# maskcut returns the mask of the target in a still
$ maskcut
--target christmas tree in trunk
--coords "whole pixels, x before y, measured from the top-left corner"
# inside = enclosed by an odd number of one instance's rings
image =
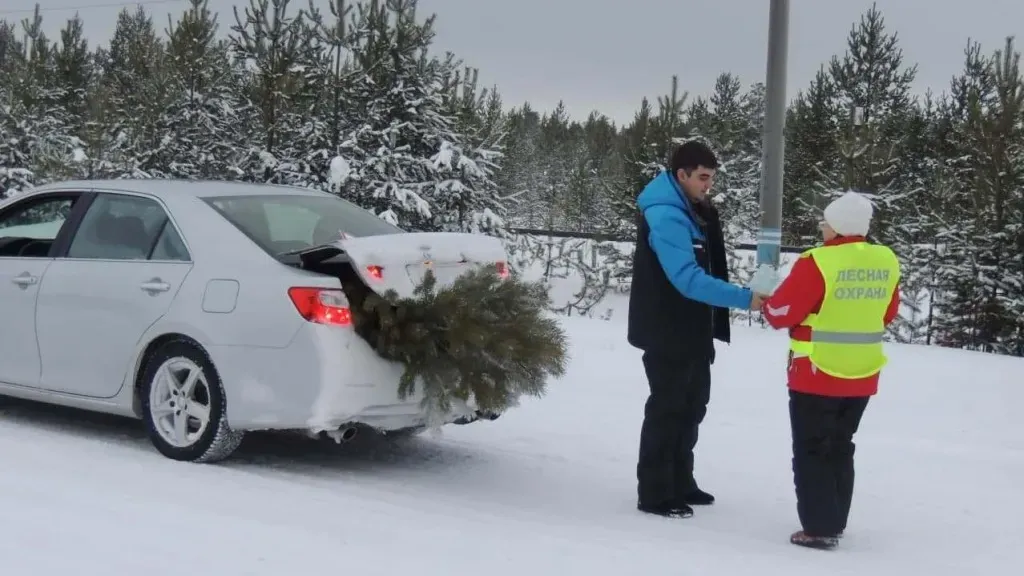
[[[379,296],[354,278],[344,281],[344,288],[351,302],[355,329],[382,357],[402,363],[405,369],[399,388],[399,397],[405,399],[421,385],[428,414],[446,414],[451,410],[453,398],[473,402],[478,410],[499,413],[517,404],[522,395],[543,396],[548,376],[560,376],[564,373],[567,356],[566,336],[556,320],[548,315],[549,296],[543,284],[526,282],[514,277],[502,278],[494,266],[481,266],[462,275],[449,286],[439,288],[435,276],[430,271],[410,297],[400,298],[393,290]]]

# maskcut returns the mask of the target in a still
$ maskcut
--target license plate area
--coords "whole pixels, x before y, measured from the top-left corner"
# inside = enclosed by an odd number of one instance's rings
[[[431,264],[422,263],[406,265],[407,272],[414,285],[418,287],[422,282],[425,277],[428,270],[432,270],[437,281],[437,288],[442,288],[451,286],[460,275],[466,271],[466,263]]]

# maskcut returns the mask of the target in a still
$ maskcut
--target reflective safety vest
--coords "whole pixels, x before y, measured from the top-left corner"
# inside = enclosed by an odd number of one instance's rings
[[[858,379],[874,375],[888,362],[883,352],[884,318],[900,276],[899,262],[892,250],[885,246],[857,242],[845,244],[818,247],[804,252],[800,257],[812,257],[825,280],[825,294],[819,313],[809,315],[802,325],[811,328],[810,341],[791,340],[790,348],[795,355],[808,357],[814,366],[827,374],[844,379]]]

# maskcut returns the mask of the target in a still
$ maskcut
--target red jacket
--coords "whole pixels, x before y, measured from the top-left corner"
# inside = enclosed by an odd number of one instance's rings
[[[812,257],[798,259],[791,272],[770,298],[765,301],[761,309],[767,322],[775,329],[789,329],[790,337],[797,340],[806,341],[810,339],[810,328],[798,325],[811,314],[819,312],[825,293],[825,281]],[[808,357],[795,357],[790,353],[788,371],[788,385],[791,390],[817,395],[840,397],[856,397],[871,396],[877,393],[879,375],[858,379],[845,379],[829,375],[814,368]],[[898,286],[894,292],[884,318],[885,326],[889,325],[898,313],[900,299]],[[842,237],[826,242],[825,246],[864,241],[864,237]]]

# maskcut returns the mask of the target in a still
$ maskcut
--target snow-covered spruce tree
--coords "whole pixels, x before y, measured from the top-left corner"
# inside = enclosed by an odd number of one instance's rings
[[[901,174],[906,191],[915,198],[900,215],[900,228],[907,239],[901,258],[903,273],[901,280],[901,310],[889,333],[897,341],[911,343],[931,343],[931,324],[936,296],[936,272],[943,246],[938,240],[938,236],[945,231],[943,216],[948,204],[956,201],[957,186],[952,171],[946,166],[944,145],[950,135],[949,127],[930,92],[925,94],[922,103],[911,111],[905,128],[906,148],[901,164]]]
[[[308,27],[302,11],[292,11],[291,0],[251,0],[243,15],[235,8],[235,23],[230,38],[233,55],[245,69],[240,91],[237,95],[238,105],[244,112],[240,120],[241,137],[248,145],[245,156],[238,164],[243,180],[264,183],[292,184],[301,169],[294,160],[302,155],[304,146],[302,129],[307,110],[322,94],[323,46],[316,41],[314,30]]]
[[[648,99],[643,97],[638,111],[634,115],[632,122],[624,128],[622,135],[622,170],[621,182],[617,184],[620,191],[620,198],[617,204],[620,222],[626,223],[625,236],[635,236],[637,212],[636,199],[643,188],[661,169],[662,163],[657,131],[657,118]]]
[[[230,60],[230,46],[226,40],[216,38],[219,27],[216,15],[210,12],[207,0],[189,0],[189,8],[175,21],[169,19],[166,68],[167,105],[160,119],[160,125],[165,134],[160,151],[160,162],[167,177],[191,179],[232,179],[239,176],[240,144],[238,113],[233,94],[237,78]]]
[[[356,97],[361,83],[368,80],[353,58],[352,50],[366,30],[366,22],[354,10],[355,4],[341,0],[332,0],[327,17],[311,3],[308,15],[310,29],[324,50],[316,62],[322,70],[317,74],[323,79],[321,96],[306,117],[303,125],[305,153],[299,162],[304,168],[297,184],[325,189],[334,193],[340,193],[346,185],[358,179],[361,169],[362,155],[356,152],[355,143],[348,139],[362,120],[356,107]]]
[[[938,215],[942,223],[935,234],[940,248],[935,274],[935,294],[932,326],[935,344],[957,348],[980,349],[984,346],[980,333],[980,304],[985,296],[978,280],[981,274],[975,248],[980,233],[972,191],[980,175],[978,163],[982,147],[977,141],[978,130],[972,127],[978,116],[972,114],[972,109],[988,109],[995,102],[995,85],[992,71],[978,44],[971,42],[965,50],[964,70],[952,82],[948,96],[940,105],[940,120],[950,126],[945,136],[949,146],[944,147],[941,158],[953,175],[952,201],[939,207]]]
[[[512,109],[504,115],[508,132],[505,142],[504,161],[500,171],[495,175],[496,185],[502,191],[508,211],[506,220],[510,226],[522,228],[538,228],[544,212],[535,200],[535,194],[539,187],[540,172],[537,166],[539,160],[538,145],[541,115],[530,107],[528,103],[521,107]]]
[[[614,204],[618,199],[619,190],[614,188],[620,177],[617,159],[616,127],[608,118],[593,111],[582,124],[572,122],[570,130],[571,143],[566,147],[568,178],[568,186],[563,192],[560,204],[564,219],[563,229],[580,232],[605,233],[612,231],[618,226],[618,216],[614,210]]]
[[[637,234],[637,216],[636,198],[643,188],[661,169],[663,163],[659,154],[657,119],[647,98],[643,98],[631,123],[624,127],[620,135],[620,156],[617,178],[603,180],[601,184],[610,190],[617,226],[607,231],[612,235],[622,238],[634,239]],[[634,243],[618,243],[608,253],[610,276],[621,290],[628,291],[632,273]]]
[[[85,156],[78,169],[84,179],[116,177],[119,172],[115,162],[118,158],[111,152],[117,142],[117,135],[112,128],[118,120],[117,112],[109,108],[108,95],[112,89],[104,79],[103,67],[109,56],[109,51],[99,46],[89,55],[92,63],[93,75],[87,86],[85,97],[86,111],[83,124],[79,133]]]
[[[1004,46],[993,54],[990,60],[997,96],[995,105],[986,111],[975,110],[983,115],[982,128],[988,154],[982,179],[975,191],[984,206],[981,215],[987,231],[979,240],[983,275],[981,279],[988,295],[984,324],[989,328],[990,350],[997,353],[1024,356],[1024,256],[1021,249],[1024,244],[1024,78],[1021,73],[1020,56],[1012,37],[1006,39]]]
[[[562,205],[566,191],[569,187],[571,170],[575,145],[568,112],[563,102],[559,102],[552,112],[543,116],[540,123],[537,144],[538,157],[536,167],[539,171],[538,187],[534,192],[534,202],[538,202],[544,212],[540,219],[541,228],[545,230],[562,230],[565,226],[565,211]]]
[[[832,197],[848,189],[856,189],[870,196],[877,207],[872,225],[872,237],[902,254],[911,240],[901,228],[900,216],[912,206],[914,189],[911,175],[900,169],[909,148],[906,128],[914,108],[910,92],[916,73],[916,66],[905,67],[897,35],[887,31],[881,12],[873,5],[852,28],[847,39],[847,52],[842,58],[833,57],[828,70],[837,96],[833,110],[842,115],[836,120],[841,129],[840,151],[844,161],[842,174],[822,174],[820,189]],[[863,116],[854,117],[858,110]]]
[[[652,155],[649,159],[647,165],[638,167],[641,173],[649,175],[648,180],[667,168],[670,156],[675,147],[683,141],[689,132],[686,119],[686,107],[689,97],[689,92],[680,90],[678,76],[672,76],[670,92],[657,97],[658,112],[651,130]],[[642,185],[634,194],[634,200],[642,189]]]
[[[501,100],[495,88],[479,90],[478,85],[478,70],[467,67],[460,73],[458,68],[460,64],[450,52],[439,64],[443,75],[445,113],[451,120],[439,150],[432,158],[437,183],[434,189],[433,201],[442,230],[485,233],[504,237],[506,209],[495,178],[503,158],[503,142],[506,132]]]
[[[590,160],[590,175],[588,185],[592,189],[594,218],[588,230],[603,236],[591,242],[582,266],[587,272],[588,284],[586,313],[607,319],[612,315],[612,309],[598,305],[611,293],[628,291],[632,272],[633,243],[629,241],[636,236],[636,220],[631,213],[624,211],[628,177],[624,153],[626,148],[622,131],[606,117],[593,115],[584,128]],[[635,214],[635,204],[631,208]]]
[[[838,149],[839,122],[840,116],[835,109],[835,86],[823,67],[817,73],[807,89],[797,94],[787,114],[785,131],[786,146],[783,194],[783,240],[785,244],[810,247],[821,240],[817,225],[828,199],[818,185],[824,174],[826,181],[835,181],[840,171],[840,155]]]
[[[18,45],[22,48],[19,54],[11,53],[9,62],[10,96],[7,112],[9,116],[7,129],[12,134],[7,146],[12,151],[17,150],[32,175],[31,184],[36,185],[69,176],[74,160],[72,153],[74,143],[67,124],[68,117],[61,106],[60,92],[61,80],[57,70],[56,47],[43,33],[42,19],[38,6],[32,18],[22,21],[23,39]],[[27,182],[23,177],[22,190]]]
[[[34,175],[29,166],[31,162],[30,148],[32,140],[31,127],[11,104],[9,94],[4,86],[0,84],[0,199],[30,189],[33,185]]]
[[[10,69],[15,76],[8,85],[12,99],[8,101],[12,122],[22,127],[14,132],[22,134],[18,139],[33,175],[32,182],[37,185],[56,180],[79,177],[85,172],[83,145],[78,136],[87,118],[84,109],[84,97],[92,71],[90,55],[82,35],[81,21],[77,17],[69,20],[60,33],[61,41],[56,43],[50,41],[43,32],[43,21],[38,8],[32,17],[22,22],[24,40],[19,44],[25,49],[18,54],[10,53],[11,58],[8,62],[18,69]]]
[[[1022,355],[1024,344],[1020,339],[1023,266],[1021,262],[1021,195],[1024,184],[1024,95],[1019,60],[1011,39],[990,58],[982,59],[977,51],[970,51],[963,80],[954,84],[954,110],[960,114],[960,154],[955,163],[963,190],[965,220],[960,227],[962,242],[949,245],[942,278],[957,291],[942,307],[940,329],[944,343],[996,353]],[[957,256],[971,264],[969,276],[957,276],[954,271]],[[957,318],[971,320],[968,328],[955,322]]]
[[[901,256],[901,263],[906,273],[901,280],[901,313],[895,320],[890,333],[897,342],[920,344],[931,344],[936,299],[941,300],[943,295],[937,284],[937,274],[945,245],[939,238],[948,235],[949,228],[944,225],[942,208],[958,191],[950,170],[945,166],[941,158],[931,157],[921,168],[921,179],[917,202],[910,212],[903,214],[903,226],[917,238]]]
[[[949,127],[941,140],[943,156],[957,187],[941,211],[942,225],[936,235],[939,247],[933,329],[935,342],[942,345],[1008,354],[1021,355],[1020,332],[1021,253],[1022,141],[1021,127],[1022,107],[1021,82],[1017,52],[1010,42],[990,58],[982,55],[980,46],[972,41],[966,49],[964,70],[953,82],[948,96],[942,104],[942,122]]]
[[[341,188],[341,194],[379,216],[408,230],[435,231],[443,229],[443,221],[436,209],[438,179],[433,159],[441,150],[444,142],[451,142],[450,119],[444,111],[443,66],[427,54],[434,35],[432,15],[421,22],[416,17],[416,0],[372,0],[357,6],[356,17],[360,34],[351,51],[358,75],[353,90],[352,106],[361,121],[354,126],[348,138],[360,168],[359,173]]]
[[[0,21],[0,197],[6,197],[31,188],[34,175],[30,169],[33,126],[27,120],[23,112],[24,107],[17,89],[21,84],[23,76],[26,72],[24,45],[17,37],[15,26],[4,21]]]
[[[515,199],[519,204],[530,203],[530,227],[546,231],[560,231],[565,229],[566,223],[564,203],[570,184],[571,168],[575,146],[570,119],[563,103],[559,103],[552,112],[540,116],[531,134],[532,146],[529,166],[534,171],[529,180],[530,187]],[[548,235],[529,235],[523,234],[512,239],[515,243],[509,250],[519,271],[533,278],[539,278],[547,284],[557,278],[567,276],[572,256],[565,250],[567,239]]]
[[[591,184],[591,170],[587,144],[575,122],[571,127],[573,133],[565,149],[566,186],[558,195],[556,205],[561,217],[560,231],[592,232],[595,226],[594,218],[596,211],[594,190]]]
[[[89,94],[98,79],[98,71],[84,35],[83,22],[77,15],[67,21],[65,26],[60,32],[60,42],[54,45],[54,77],[51,89],[54,105],[51,112],[60,127],[48,147],[48,163],[54,169],[47,169],[47,179],[81,179],[90,177],[92,164],[89,160],[87,135],[91,120]]]
[[[508,132],[505,142],[505,155],[501,170],[495,176],[496,187],[502,191],[504,203],[507,209],[506,222],[509,228],[540,229],[546,212],[537,200],[542,174],[540,168],[539,140],[541,116],[526,103],[521,107],[513,109],[504,114]],[[517,233],[510,230],[505,240],[505,246],[512,268],[518,275],[527,272],[532,276],[536,262],[533,255],[534,238],[529,235]]]
[[[23,120],[19,121],[11,107],[7,90],[4,86],[0,85],[0,199],[29,189],[32,185],[33,175],[28,166],[30,162],[29,155],[26,149],[26,127]]]
[[[163,177],[167,175],[167,166],[162,162],[165,137],[160,121],[168,102],[165,61],[166,51],[163,41],[159,38],[150,16],[140,5],[133,13],[125,9],[120,12],[108,51],[99,53],[105,59],[97,64],[102,65],[103,101],[105,119],[105,149],[100,156],[90,154],[92,176],[97,178],[140,177]]]
[[[573,196],[580,205],[578,211],[583,231],[601,235],[586,242],[575,261],[578,272],[583,281],[580,289],[574,293],[570,303],[577,314],[609,318],[612,310],[600,305],[610,293],[626,289],[631,272],[632,246],[620,240],[635,235],[635,220],[623,220],[621,210],[625,177],[622,159],[622,144],[617,127],[605,116],[593,112],[582,126],[585,173],[579,179],[582,186]]]

